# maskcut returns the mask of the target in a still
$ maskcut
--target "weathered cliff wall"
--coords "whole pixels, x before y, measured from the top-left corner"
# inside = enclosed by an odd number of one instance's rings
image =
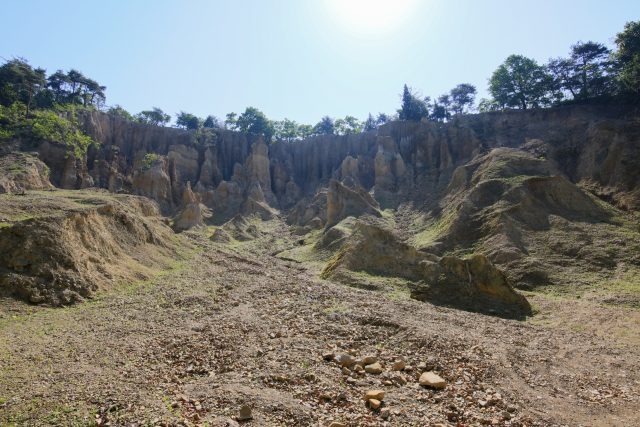
[[[65,188],[102,187],[115,192],[124,191],[147,196],[157,200],[165,213],[171,213],[180,207],[183,193],[188,183],[218,218],[223,219],[242,211],[272,208],[284,209],[292,207],[303,198],[309,199],[333,177],[350,186],[360,186],[372,192],[383,208],[410,198],[424,199],[436,194],[447,186],[455,168],[493,147],[519,147],[547,158],[572,182],[587,182],[598,192],[625,208],[637,209],[640,204],[640,113],[628,106],[572,106],[545,110],[490,113],[459,117],[446,124],[430,123],[394,122],[381,127],[378,131],[346,136],[322,136],[291,143],[278,142],[267,146],[259,137],[227,131],[200,133],[133,123],[99,112],[85,114],[80,118],[86,130],[99,144],[91,148],[85,159],[75,159],[59,145],[44,143],[39,148],[40,159],[51,169],[51,180],[57,186]],[[149,165],[145,158],[149,152],[160,155]]]

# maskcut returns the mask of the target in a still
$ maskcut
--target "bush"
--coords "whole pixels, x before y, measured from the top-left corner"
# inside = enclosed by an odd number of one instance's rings
[[[51,111],[37,111],[32,118],[27,120],[27,125],[30,126],[33,137],[39,139],[63,144],[72,149],[74,155],[78,158],[83,157],[86,153],[89,146],[94,142],[92,138],[85,134],[80,130],[74,117],[71,119],[64,118]]]
[[[66,145],[76,157],[83,157],[86,153],[89,146],[95,142],[92,138],[82,132],[76,118],[76,109],[72,107],[63,107],[52,110],[40,110],[32,111],[30,116],[26,118],[26,106],[20,102],[16,102],[9,107],[0,106],[0,139],[5,139],[15,136],[49,141]]]
[[[144,171],[151,169],[154,163],[160,159],[160,155],[159,155],[155,153],[146,153],[144,157],[142,163],[141,169]]]

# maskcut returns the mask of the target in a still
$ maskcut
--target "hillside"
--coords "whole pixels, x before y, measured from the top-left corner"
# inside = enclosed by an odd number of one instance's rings
[[[259,136],[217,129],[183,130],[137,123],[96,111],[78,111],[78,124],[95,142],[83,154],[64,144],[25,136],[0,143],[0,317],[0,422],[30,425],[235,425],[242,404],[254,408],[249,425],[502,425],[506,426],[631,425],[638,423],[640,343],[637,327],[640,305],[640,113],[633,106],[577,105],[538,110],[498,112],[456,116],[446,123],[393,121],[371,132],[342,136],[324,135],[293,142],[266,142]],[[432,371],[445,381],[444,390],[420,382],[421,374]],[[386,391],[379,408],[361,398],[370,388]]]

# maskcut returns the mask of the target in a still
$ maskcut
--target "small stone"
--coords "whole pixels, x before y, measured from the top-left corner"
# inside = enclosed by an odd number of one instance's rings
[[[390,412],[389,408],[382,408],[380,412],[380,415],[382,419],[387,420],[390,416]]]
[[[351,371],[346,367],[343,367],[342,369],[342,373],[345,375],[350,375]]]
[[[437,389],[444,389],[446,385],[446,381],[442,378],[433,372],[429,371],[424,373],[420,376],[419,381],[420,385]]]
[[[346,380],[347,383],[354,385],[358,382],[357,381],[356,379],[352,377],[348,377]]]
[[[250,406],[246,405],[242,405],[239,411],[239,414],[237,418],[238,421],[245,421],[253,419],[252,414],[252,410]]]
[[[345,354],[338,356],[335,360],[337,361],[340,366],[349,368],[355,364],[355,359],[352,355],[346,354]]]
[[[334,421],[329,424],[328,427],[347,427],[346,424],[339,422]]]
[[[363,363],[366,367],[366,365],[370,365],[375,363],[378,361],[377,357],[370,355],[369,356],[365,356],[362,360]]]
[[[366,392],[363,398],[363,400],[367,401],[373,399],[375,399],[381,401],[383,400],[385,395],[385,391],[378,389],[373,389],[375,390],[370,390]]]
[[[379,408],[381,405],[381,401],[380,401],[376,399],[371,399],[367,401],[371,409],[375,410]]]
[[[397,360],[393,363],[392,368],[392,370],[397,371],[401,371],[405,369],[406,365],[406,363],[402,360]]]
[[[375,363],[368,365],[365,366],[365,370],[367,373],[374,374],[379,374],[383,372],[383,369],[380,363],[376,362]]]
[[[331,352],[326,352],[322,354],[322,358],[326,361],[330,361],[334,359],[335,357],[335,353]]]

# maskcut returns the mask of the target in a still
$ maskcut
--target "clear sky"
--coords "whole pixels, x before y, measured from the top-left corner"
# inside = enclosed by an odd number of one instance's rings
[[[3,0],[1,5],[0,56],[6,59],[19,55],[48,70],[76,68],[107,87],[107,105],[119,104],[133,113],[156,105],[172,115],[182,110],[202,116],[213,114],[223,118],[228,111],[242,112],[247,105],[261,108],[272,120],[287,117],[303,123],[316,123],[324,114],[339,118],[348,114],[364,119],[369,112],[395,112],[404,82],[424,95],[438,96],[462,81],[476,85],[481,95],[486,95],[487,77],[509,54],[519,53],[544,62],[550,57],[566,55],[572,42],[591,40],[613,45],[613,39],[627,21],[640,19],[640,0],[257,0],[76,0]]]

